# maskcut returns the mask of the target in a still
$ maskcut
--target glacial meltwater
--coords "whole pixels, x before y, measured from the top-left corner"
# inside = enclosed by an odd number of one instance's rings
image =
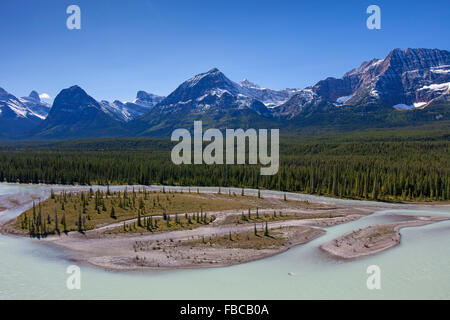
[[[396,221],[406,215],[450,216],[450,207],[442,205],[433,206],[372,203],[287,193],[288,197],[332,203],[372,206],[375,213],[352,222],[332,227],[326,228],[326,234],[306,244],[295,247],[281,254],[262,260],[229,267],[205,269],[129,272],[111,272],[81,264],[81,290],[68,290],[66,284],[68,276],[66,269],[71,264],[70,253],[45,245],[41,240],[0,235],[0,299],[238,299],[419,299],[450,299],[450,220],[424,226],[401,229],[401,245],[376,255],[348,261],[333,258],[319,249],[320,245],[353,230],[370,225]],[[33,199],[48,197],[50,189],[75,189],[80,187],[8,184],[0,183],[0,207],[11,207],[0,215],[0,222],[12,218],[31,206]],[[369,276],[366,271],[369,265],[378,265],[381,270],[381,290],[369,290],[365,283]],[[283,195],[279,192],[263,191],[263,195]],[[215,188],[201,188],[202,192],[207,189],[218,190]],[[237,193],[242,189],[231,189]],[[246,190],[247,194],[256,191]]]

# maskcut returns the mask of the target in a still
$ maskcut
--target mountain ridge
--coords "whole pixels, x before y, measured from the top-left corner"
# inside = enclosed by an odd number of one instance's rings
[[[309,126],[363,126],[403,125],[407,119],[426,121],[448,120],[448,110],[444,107],[450,103],[450,52],[444,49],[392,49],[384,59],[371,59],[347,72],[340,78],[329,77],[319,81],[315,85],[301,89],[274,90],[262,87],[246,79],[238,83],[229,79],[217,67],[196,75],[185,81],[166,97],[159,96],[140,90],[132,102],[96,100],[78,86],[62,90],[55,99],[52,107],[45,117],[45,106],[40,100],[38,92],[32,91],[28,97],[16,98],[0,87],[0,103],[8,101],[11,106],[20,105],[30,111],[27,127],[33,127],[28,137],[56,139],[60,138],[132,136],[167,136],[175,128],[192,126],[193,121],[202,120],[207,126],[220,128],[231,127],[283,127],[290,131]],[[0,135],[18,136],[16,132],[8,132],[5,125]],[[2,115],[5,119],[12,109],[3,107]],[[414,116],[406,112],[418,111]],[[44,109],[38,112],[38,108],[32,106],[40,106]]]

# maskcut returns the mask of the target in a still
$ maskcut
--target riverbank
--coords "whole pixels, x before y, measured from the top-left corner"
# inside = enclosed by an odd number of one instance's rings
[[[250,217],[240,209],[203,212],[215,218],[213,222],[193,227],[186,226],[173,230],[145,230],[136,227],[138,220],[127,213],[122,221],[114,222],[107,217],[103,220],[94,219],[90,220],[94,222],[98,220],[100,224],[80,233],[75,231],[64,234],[41,237],[41,242],[64,250],[71,260],[92,265],[109,270],[134,270],[218,267],[234,265],[261,259],[281,253],[295,246],[304,244],[324,234],[325,228],[359,219],[375,211],[392,207],[392,204],[372,202],[342,201],[330,201],[326,198],[310,197],[306,199],[295,194],[274,192],[260,193],[256,190],[245,190],[245,198],[239,194],[241,190],[229,189],[173,187],[162,188],[153,186],[148,188],[154,192],[168,192],[163,197],[175,204],[175,199],[182,200],[186,197],[196,197],[206,200],[224,201],[228,196],[232,202],[249,200],[253,208],[258,207],[258,213],[253,209]],[[369,243],[369,248],[355,250],[351,257],[355,258],[376,253],[391,248],[386,239],[382,239],[380,248]],[[17,231],[18,221],[10,220],[0,225],[0,232],[9,235],[30,236],[25,230]],[[330,252],[336,252],[335,256],[350,256],[349,249],[344,253],[329,246]],[[51,189],[57,194],[66,189],[61,186],[47,187],[48,197]],[[111,191],[126,190],[126,186],[111,187]],[[369,238],[375,241],[381,239],[370,234]],[[57,198],[52,200],[60,206],[62,202]],[[263,235],[265,227],[269,231],[269,235]],[[253,238],[255,226],[258,236]],[[181,216],[188,212],[176,211]],[[76,201],[79,206],[83,203],[81,199]],[[169,219],[175,220],[173,211]],[[89,209],[93,204],[88,203],[85,207]],[[435,217],[426,223],[436,222]],[[415,225],[425,225],[424,220]],[[83,188],[86,196],[89,189]],[[425,204],[414,208],[428,207]],[[77,192],[74,188],[70,188],[70,192]],[[162,216],[152,215],[156,219]],[[407,226],[414,226],[409,221]],[[396,205],[398,209],[404,206]],[[228,243],[223,242],[231,238]]]
[[[410,221],[405,221],[388,224],[377,225],[353,231],[324,244],[319,248],[330,254],[339,258],[348,259],[353,259],[376,254],[387,250],[400,244],[401,239],[401,235],[399,231],[401,228],[422,226],[441,221],[449,220],[450,218],[421,216],[422,217],[409,217]]]
[[[98,221],[97,225],[80,233],[75,231],[64,233],[39,236],[41,242],[61,248],[68,252],[72,259],[82,263],[88,263],[105,269],[120,270],[188,268],[214,267],[234,265],[268,257],[285,251],[294,246],[308,242],[324,233],[323,228],[357,219],[372,212],[369,208],[351,208],[334,204],[314,203],[308,201],[290,200],[278,197],[238,196],[234,194],[194,193],[190,194],[174,193],[166,189],[164,194],[144,194],[148,198],[144,204],[152,203],[152,199],[166,198],[172,203],[192,203],[192,200],[217,202],[225,208],[224,202],[232,209],[217,211],[204,211],[205,216],[214,217],[214,221],[193,226],[180,221],[175,230],[146,229],[137,227],[139,218],[131,218],[131,209],[119,216],[120,210],[115,210],[122,221],[114,222],[109,216],[109,212],[101,219],[100,208],[94,213],[89,211],[95,204],[83,202],[88,193],[69,196],[65,195],[65,202],[56,195],[18,217],[0,225],[0,230],[3,234],[29,237],[28,228],[23,228],[24,217],[36,216],[41,207],[43,213],[52,212],[57,208],[60,213],[62,202],[66,203],[65,216],[68,222],[74,220],[74,211],[89,218],[91,223]],[[177,211],[171,211],[168,205],[163,211],[172,213],[166,215],[166,221],[161,215],[155,214],[151,216],[154,222],[160,219],[159,224],[176,225],[176,214],[183,217],[191,211],[179,206]],[[220,237],[229,237],[233,240],[225,246],[215,241]],[[56,222],[55,218],[45,215],[48,229]],[[253,234],[259,235],[251,241],[252,246],[244,245]],[[159,212],[154,208],[146,208],[154,213]],[[82,214],[83,203],[87,213]],[[74,210],[74,205],[78,205],[79,209]],[[77,201],[70,202],[71,197]],[[239,203],[245,204],[241,209]],[[265,227],[268,233],[262,232]],[[203,208],[209,207],[204,203]]]
[[[94,230],[88,231],[84,234],[73,232],[60,237],[54,236],[43,239],[45,242],[73,253],[73,259],[80,263],[86,263],[109,270],[175,269],[184,268],[204,268],[228,266],[252,261],[269,257],[285,251],[294,246],[304,244],[325,233],[324,227],[348,222],[360,218],[362,214],[351,214],[334,218],[316,218],[311,212],[311,219],[305,219],[274,221],[266,224],[270,235],[264,236],[265,224],[257,224],[258,241],[253,241],[253,247],[245,246],[245,234],[254,235],[255,224],[223,224],[219,220],[211,224],[193,229],[148,233],[125,233],[115,234],[107,233],[104,227]],[[222,237],[229,240],[230,235],[232,240],[226,245],[220,244],[213,244],[213,240]],[[219,217],[241,214],[239,212],[214,212]],[[272,242],[267,240],[278,240]]]

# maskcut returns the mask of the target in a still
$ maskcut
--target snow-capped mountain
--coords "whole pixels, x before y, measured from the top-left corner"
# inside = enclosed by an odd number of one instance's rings
[[[306,100],[304,92],[296,94],[280,107],[275,114],[289,118],[294,117],[306,110],[311,111],[309,107],[315,107],[330,104],[336,107],[373,105],[388,106],[403,110],[426,107],[430,101],[437,98],[447,90],[450,79],[450,51],[435,49],[394,49],[383,59],[375,59],[362,63],[361,66],[348,72],[340,79],[330,77],[320,81],[312,87],[313,96]]]
[[[0,136],[7,137],[13,136],[16,137],[25,133],[42,121],[47,115],[50,108],[48,104],[41,102],[38,94],[36,91],[32,91],[29,97],[18,98],[0,87]]]
[[[34,90],[26,97],[22,97],[18,99],[30,110],[30,111],[39,117],[43,120],[46,118],[49,112],[51,107],[50,104],[49,104],[45,102],[40,99],[39,93]]]
[[[293,89],[275,90],[264,88],[245,79],[239,83],[232,81],[216,68],[204,73],[199,74],[188,80],[179,86],[176,90],[160,103],[160,108],[173,108],[179,105],[184,105],[188,104],[192,107],[198,110],[205,110],[221,105],[225,101],[232,100],[233,107],[246,108],[256,105],[255,111],[263,115],[268,115],[271,113],[265,108],[271,108],[278,106],[285,102],[296,93],[303,92],[299,89]],[[225,104],[220,107],[227,108]],[[260,106],[261,102],[266,107]]]
[[[104,100],[100,101],[101,106],[103,111],[108,114],[113,118],[119,121],[124,122],[128,122],[135,119],[144,114],[153,108],[153,107],[164,99],[164,97],[145,92],[146,91],[138,91],[136,98],[133,102],[123,102],[116,100],[112,102],[113,103]]]
[[[230,80],[221,72],[215,68],[203,73],[199,74],[181,84],[176,90],[154,107],[160,112],[176,112],[182,110],[188,110],[191,112],[207,112],[222,111],[226,109],[240,109],[249,108],[264,116],[268,116],[270,113],[264,104],[248,93],[246,88]]]
[[[137,92],[137,94],[136,98],[133,102],[134,104],[150,109],[162,101],[165,97],[146,92],[141,90]]]
[[[306,88],[300,90],[284,103],[278,107],[273,109],[273,115],[279,118],[290,119],[296,116],[302,112],[309,107],[313,108],[317,103],[321,101],[320,97],[314,92],[312,88]]]
[[[199,74],[184,82],[174,91],[147,113],[134,121],[130,126],[130,130],[140,130],[140,134],[147,134],[147,130],[155,130],[161,133],[165,133],[171,130],[175,126],[181,126],[185,123],[191,126],[193,119],[203,119],[211,123],[215,123],[220,127],[224,126],[231,123],[247,126],[251,125],[251,119],[257,119],[262,120],[271,118],[271,112],[264,103],[254,98],[247,88],[229,79],[221,72],[215,68],[203,73]]]
[[[22,118],[35,119],[35,118],[43,120],[47,115],[50,109],[50,105],[40,100],[39,95],[36,91],[32,91],[28,97],[18,98],[4,90],[3,88],[0,88],[0,112],[3,116],[7,116],[10,118]]]
[[[400,104],[408,105],[423,104],[437,97],[442,93],[435,87],[450,81],[450,52],[445,50],[429,49],[395,49],[389,53],[385,59],[374,59],[368,62],[364,62],[359,68],[354,69],[347,73],[340,79],[329,78],[314,85],[314,91],[327,101],[348,105],[355,105],[369,103],[381,103],[392,106]]]
[[[310,87],[299,89],[274,90],[262,87],[246,79],[238,83],[231,80],[216,68],[197,75],[184,82],[166,98],[139,90],[133,102],[112,101],[97,101],[77,86],[62,90],[55,99],[52,108],[39,99],[39,94],[33,90],[28,97],[17,98],[0,87],[0,137],[16,137],[33,128],[32,135],[42,138],[63,138],[161,135],[166,136],[175,128],[191,126],[194,120],[202,120],[209,125],[219,128],[232,127],[279,127],[295,124],[300,126],[319,125],[331,126],[344,124],[349,128],[357,122],[367,125],[376,120],[378,127],[397,117],[390,117],[390,113],[400,109],[403,115],[408,113],[403,110],[418,110],[408,119],[447,120],[448,115],[446,111],[450,102],[450,54],[447,50],[427,49],[394,49],[383,59],[373,59],[348,72],[341,78],[327,78]]]
[[[240,93],[246,96],[251,97],[260,101],[266,105],[266,107],[271,108],[276,107],[284,103],[295,94],[302,92],[302,89],[293,89],[275,90],[264,88],[262,88],[258,85],[245,79],[239,83],[240,87]]]

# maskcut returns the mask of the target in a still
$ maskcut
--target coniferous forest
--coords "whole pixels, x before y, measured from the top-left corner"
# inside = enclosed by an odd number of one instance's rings
[[[288,137],[280,140],[280,168],[278,174],[271,176],[261,176],[258,165],[175,165],[171,162],[170,153],[174,143],[164,139],[105,139],[56,142],[4,143],[0,148],[0,181],[27,183],[72,184],[111,184],[136,184],[149,185],[153,184],[199,186],[245,187],[307,193],[347,198],[392,201],[444,201],[450,199],[449,133],[445,132],[429,134],[417,132],[413,133],[404,132],[395,134],[390,133],[356,134],[350,136],[306,138]]]

